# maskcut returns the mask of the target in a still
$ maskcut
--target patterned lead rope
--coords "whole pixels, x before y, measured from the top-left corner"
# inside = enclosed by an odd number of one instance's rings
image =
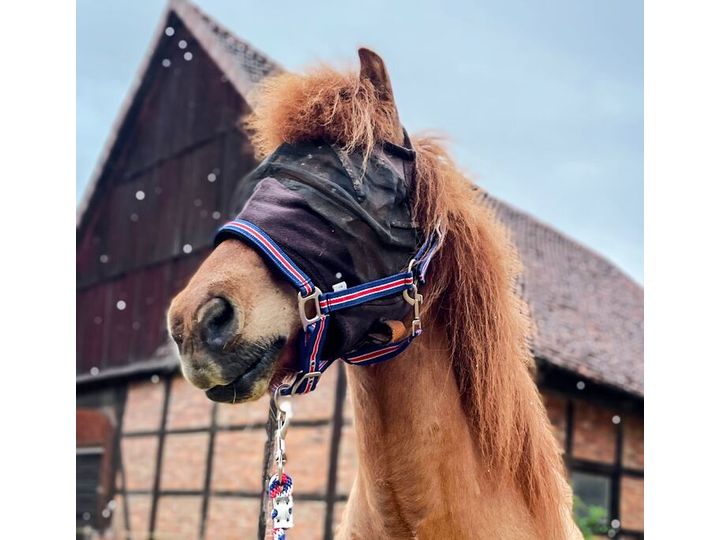
[[[269,483],[268,490],[269,497],[272,504],[271,517],[273,521],[273,540],[286,540],[286,531],[294,525],[293,521],[292,478],[286,473],[274,474]]]

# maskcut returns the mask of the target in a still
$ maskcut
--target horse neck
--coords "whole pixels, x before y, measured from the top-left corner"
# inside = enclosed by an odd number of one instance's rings
[[[340,538],[473,538],[479,537],[508,538],[535,538],[531,520],[515,486],[498,486],[483,463],[461,402],[460,395],[443,332],[430,328],[406,352],[389,362],[367,367],[348,367],[348,380],[355,420],[359,468],[339,534]]]

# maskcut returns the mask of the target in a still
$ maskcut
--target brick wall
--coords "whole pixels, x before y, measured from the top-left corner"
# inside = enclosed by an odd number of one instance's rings
[[[640,531],[644,529],[644,480],[641,478],[635,478],[623,476],[621,480],[621,502],[620,519],[623,528]]]
[[[606,463],[611,463],[615,461],[615,449],[616,431],[612,419],[614,415],[613,411],[578,399],[575,403],[573,441],[573,457],[590,461]]]
[[[146,538],[153,518],[157,538],[217,539],[256,538],[263,486],[262,471],[269,401],[267,397],[253,403],[236,406],[213,404],[177,375],[168,381],[155,378],[129,385],[122,426],[121,455],[112,525],[104,538]],[[291,533],[294,540],[324,538],[326,517],[335,525],[341,518],[357,466],[352,410],[347,395],[342,408],[335,477],[329,478],[334,424],[336,392],[344,388],[344,377],[340,383],[339,366],[333,366],[323,378],[316,393],[293,399],[294,417],[287,437],[288,469],[295,481],[296,526]],[[543,397],[560,449],[565,450],[569,408],[573,410],[572,459],[612,468],[615,459],[618,424],[612,420],[621,420],[625,443],[622,450],[623,466],[633,469],[635,475],[622,475],[620,485],[620,516],[623,530],[643,531],[643,479],[636,474],[643,467],[643,430],[642,415],[620,415],[610,408],[554,392],[544,392]],[[162,449],[159,472],[156,467],[160,445]],[[330,503],[328,485],[336,492]],[[163,407],[168,410],[163,420]]]

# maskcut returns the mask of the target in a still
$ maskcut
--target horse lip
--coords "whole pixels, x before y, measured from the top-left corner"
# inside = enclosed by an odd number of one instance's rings
[[[217,385],[209,388],[205,391],[208,398],[217,402],[234,402],[248,397],[252,391],[253,384],[258,379],[269,374],[282,352],[287,339],[279,338],[267,345],[257,359],[250,363],[244,371],[235,377],[230,383],[223,385]]]

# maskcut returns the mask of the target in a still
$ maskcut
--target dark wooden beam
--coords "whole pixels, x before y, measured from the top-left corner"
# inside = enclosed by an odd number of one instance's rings
[[[330,451],[328,473],[328,479],[326,492],[327,500],[324,530],[324,540],[333,540],[333,529],[334,509],[336,500],[337,484],[337,475],[339,460],[339,452],[343,425],[344,405],[346,393],[346,374],[344,365],[337,366],[338,372],[338,377],[336,385],[334,408],[330,446]]]
[[[161,423],[160,430],[158,436],[158,443],[155,464],[155,473],[152,491],[151,509],[149,523],[149,538],[154,538],[154,533],[156,525],[158,500],[160,491],[160,483],[165,437],[165,428],[169,406],[171,390],[171,377],[165,377],[164,382],[164,395],[162,408]]]

